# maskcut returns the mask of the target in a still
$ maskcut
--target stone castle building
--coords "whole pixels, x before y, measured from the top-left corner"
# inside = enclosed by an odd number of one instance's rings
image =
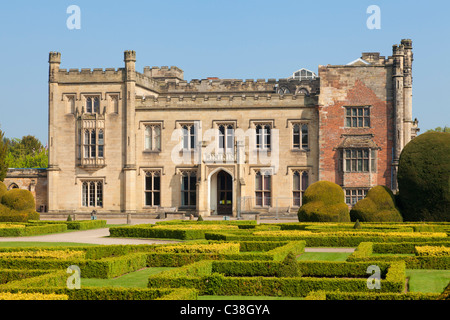
[[[124,67],[117,69],[61,69],[61,53],[51,52],[49,56],[49,166],[47,170],[48,187],[46,208],[50,214],[89,213],[95,209],[100,215],[153,214],[163,211],[174,211],[204,215],[239,215],[252,212],[296,213],[308,185],[320,180],[332,181],[342,186],[349,206],[362,198],[371,187],[382,184],[396,190],[396,172],[401,149],[418,133],[417,122],[412,120],[412,41],[408,39],[393,47],[392,55],[387,58],[377,53],[363,53],[360,58],[346,65],[320,65],[317,74],[306,69],[297,70],[290,78],[246,80],[209,78],[189,81],[184,80],[183,71],[177,67],[145,67],[142,73],[135,69],[136,55],[135,51],[124,51]]]

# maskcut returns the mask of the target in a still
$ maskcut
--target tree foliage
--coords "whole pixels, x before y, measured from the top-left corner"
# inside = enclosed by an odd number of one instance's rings
[[[29,135],[23,137],[20,139],[16,138],[10,139],[5,139],[8,145],[8,149],[6,157],[6,163],[9,168],[46,168],[48,165],[48,152],[47,148],[43,146],[41,142],[33,136]]]

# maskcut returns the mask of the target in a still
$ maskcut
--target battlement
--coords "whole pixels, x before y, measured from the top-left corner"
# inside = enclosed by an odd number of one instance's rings
[[[130,61],[136,61],[136,52],[132,50],[128,50],[124,52],[124,60],[125,62]]]
[[[173,81],[167,80],[159,85],[162,93],[172,93],[176,94],[191,93],[193,94],[202,92],[210,94],[215,93],[224,93],[229,94],[245,92],[252,94],[257,94],[276,93],[277,87],[282,86],[289,87],[290,91],[294,93],[299,86],[306,89],[310,92],[316,92],[319,87],[319,80],[308,81],[304,80],[303,81],[288,79],[281,79],[277,81],[276,79],[228,79],[209,78],[205,79],[193,79],[189,82],[184,80],[182,81]]]
[[[233,94],[224,95],[214,94],[195,94],[177,95],[143,96],[136,96],[135,102],[137,109],[149,109],[162,108],[166,109],[175,108],[173,109],[192,108],[216,108],[220,109],[227,108],[255,108],[255,100],[262,108],[279,107],[315,107],[318,102],[318,96],[310,96],[302,93],[298,94],[289,94],[281,95],[274,93],[266,94],[243,94],[239,95]]]
[[[168,66],[156,67],[154,66],[150,68],[148,66],[144,68],[144,75],[145,75],[151,78],[158,79],[170,79],[183,80],[184,78],[184,71],[179,68],[175,66],[171,66],[170,69]]]
[[[68,70],[66,69],[59,69],[57,76],[57,81],[61,83],[70,82],[81,82],[79,83],[88,82],[122,82],[124,78],[124,69],[122,68],[114,69],[116,68],[105,68],[107,69],[97,68],[92,69],[86,68],[79,69],[77,68],[72,68]]]
[[[393,45],[393,56],[403,56],[405,52],[404,51],[404,46],[402,45]]]
[[[49,63],[56,63],[60,64],[61,62],[61,53],[57,52],[50,52],[49,55]]]

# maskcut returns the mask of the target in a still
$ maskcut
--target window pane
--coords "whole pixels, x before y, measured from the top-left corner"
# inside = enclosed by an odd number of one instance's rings
[[[364,118],[364,127],[370,127],[370,123],[369,118]]]
[[[192,191],[196,191],[196,176],[192,176],[191,174],[190,181],[190,190]]]
[[[97,185],[97,206],[102,207],[103,205],[103,191],[102,186],[103,186],[101,182],[98,182]]]
[[[256,206],[262,206],[262,192],[256,192],[256,200],[255,202]]]
[[[365,108],[364,111],[364,116],[366,116],[366,117],[370,115],[370,109],[369,108]]]
[[[160,206],[160,192],[155,192],[153,193],[154,197],[154,201],[153,205],[156,206]]]
[[[293,192],[293,199],[294,197],[293,204],[295,206],[300,206],[300,192]]]
[[[358,118],[358,127],[363,127],[363,118]]]
[[[347,116],[351,116],[351,108],[347,108],[346,112]]]
[[[182,192],[182,205],[188,205],[189,203],[188,199],[189,193],[187,192]]]
[[[346,166],[345,171],[351,171],[351,160],[346,160]]]
[[[94,111],[95,113],[99,113],[99,100],[98,98],[94,98]]]
[[[154,139],[156,146],[155,146],[157,150],[161,150],[161,130],[160,126],[156,126],[155,128],[154,126],[154,135],[155,135]]]
[[[146,198],[146,202],[144,203],[148,206],[152,206],[153,205],[152,202],[152,192],[146,192],[145,194]]]
[[[270,192],[264,192],[264,206],[270,206]]]
[[[364,109],[360,108],[356,110],[358,110],[358,116],[363,116],[363,110]]]
[[[264,190],[270,190],[270,180],[271,176],[264,176]]]
[[[293,179],[293,190],[300,190],[300,176],[298,172],[294,172]]]
[[[86,207],[88,206],[88,186],[87,182],[84,182],[82,186],[82,205]]]
[[[152,176],[150,175],[151,176],[146,176],[146,183],[145,190],[152,190]]]
[[[256,190],[262,190],[262,176],[258,173],[256,176],[256,180],[255,187]]]
[[[92,100],[89,96],[89,98],[87,98],[86,112],[88,113],[92,113]]]
[[[147,126],[145,130],[145,149],[147,150],[151,150],[152,148],[152,128],[149,126]]]
[[[190,192],[190,203],[188,203],[192,206],[195,206],[196,204],[196,192]]]
[[[182,190],[187,190],[185,191],[189,190],[189,179],[188,175],[184,175],[182,179]]]
[[[160,188],[160,176],[156,175],[155,175],[153,180],[154,184],[153,190],[158,190],[159,192]]]
[[[101,130],[99,131],[98,144],[103,145],[104,143],[104,137],[103,130]]]
[[[355,116],[356,118],[357,114],[357,110],[358,109],[354,108],[352,110],[352,116]]]
[[[307,172],[303,172],[302,177],[302,188],[301,190],[305,191],[307,188],[309,184],[308,181],[308,174]]]
[[[89,205],[91,206],[95,206],[95,183],[93,182],[92,181],[89,185]]]
[[[104,149],[103,145],[99,145],[98,148],[98,156],[99,158],[103,158],[104,156]]]
[[[300,145],[300,138],[299,134],[294,134],[293,139],[293,143],[294,147],[299,147]]]

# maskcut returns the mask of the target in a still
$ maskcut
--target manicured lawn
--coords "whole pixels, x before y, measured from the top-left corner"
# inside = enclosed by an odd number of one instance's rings
[[[409,292],[435,293],[441,293],[450,281],[450,270],[440,270],[418,269],[406,269],[406,276],[409,277]]]
[[[140,288],[147,288],[148,278],[151,275],[159,273],[166,270],[173,269],[169,267],[152,267],[143,269],[111,279],[95,279],[81,278],[81,286],[87,286],[104,287],[108,286],[117,287]]]
[[[346,261],[347,257],[352,253],[342,252],[306,252],[301,255],[296,259],[299,261]]]

